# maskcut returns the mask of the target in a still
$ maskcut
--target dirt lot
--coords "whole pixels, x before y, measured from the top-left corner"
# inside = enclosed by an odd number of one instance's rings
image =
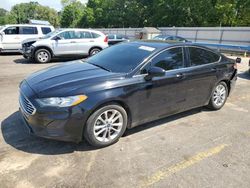
[[[37,64],[29,64],[18,55],[0,56],[0,122],[1,126],[0,141],[0,187],[19,187],[125,187],[246,187],[250,187],[250,77],[246,72],[248,58],[239,66],[240,70],[238,82],[236,88],[223,109],[219,111],[210,111],[205,108],[200,108],[144,125],[129,131],[117,144],[103,149],[96,150],[84,143],[76,144],[52,141],[28,135],[18,113],[18,83],[29,74],[37,70],[53,65],[54,63],[41,65]]]

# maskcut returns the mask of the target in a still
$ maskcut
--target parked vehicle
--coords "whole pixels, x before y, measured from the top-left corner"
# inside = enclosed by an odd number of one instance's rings
[[[118,44],[104,50],[98,54],[88,59],[84,62],[80,60],[57,66],[34,73],[20,83],[20,109],[25,122],[31,133],[42,137],[60,140],[80,142],[84,138],[92,145],[100,147],[107,146],[116,142],[123,134],[127,128],[132,128],[140,124],[198,107],[207,106],[215,111],[222,108],[235,85],[237,77],[236,62],[227,58],[223,55],[204,47],[188,44],[172,44],[140,41]]]
[[[13,25],[9,25],[1,26],[0,29],[0,52],[15,52],[19,51],[22,47],[22,41],[29,38],[36,38],[41,37],[49,33],[54,30],[54,27],[49,25],[42,25],[24,24],[17,24]]]
[[[108,43],[109,45],[113,45],[118,43],[127,41],[128,43],[129,39],[126,35],[118,34],[109,34],[108,37]]]
[[[30,39],[23,41],[22,46],[22,53],[25,58],[34,59],[38,63],[46,63],[50,62],[52,58],[61,57],[74,57],[87,56],[87,55],[91,56],[96,54],[103,49],[108,47],[108,38],[102,33],[98,31],[85,29],[59,29],[50,33],[43,37],[36,39]]]
[[[155,37],[152,39],[157,40],[171,41],[178,42],[191,42],[186,39],[178,36],[163,35],[159,35]]]

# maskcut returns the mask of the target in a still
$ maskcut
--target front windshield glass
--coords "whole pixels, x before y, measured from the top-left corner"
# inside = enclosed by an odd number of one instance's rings
[[[121,44],[110,47],[102,51],[96,55],[88,59],[87,62],[94,65],[109,71],[114,72],[123,73],[127,73],[133,70],[144,60],[153,53],[156,49],[150,46],[133,43],[123,43],[125,44]]]
[[[58,33],[62,31],[63,30],[59,29],[57,30],[56,30],[45,35],[46,36],[41,37],[41,39],[47,39],[58,34]]]

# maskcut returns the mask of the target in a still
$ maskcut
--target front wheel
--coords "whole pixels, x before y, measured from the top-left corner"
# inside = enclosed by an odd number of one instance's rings
[[[89,118],[86,124],[86,126],[84,134],[85,139],[92,145],[96,147],[105,147],[110,145],[113,144],[118,141],[125,131],[127,126],[127,121],[128,119],[127,114],[123,107],[119,105],[115,104],[111,104],[103,107],[95,111]]]
[[[226,83],[225,82],[221,82],[217,84],[212,93],[212,94],[208,107],[213,110],[218,110],[222,108],[226,102],[228,95],[228,88]]]
[[[35,61],[38,63],[46,63],[50,62],[51,58],[51,53],[46,49],[38,49],[35,53]]]

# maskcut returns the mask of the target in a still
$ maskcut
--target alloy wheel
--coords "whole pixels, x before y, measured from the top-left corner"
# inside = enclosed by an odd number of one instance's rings
[[[219,84],[216,88],[213,95],[213,101],[215,105],[219,107],[223,105],[226,99],[226,94],[227,94],[225,86],[223,84]]]
[[[124,120],[122,115],[120,111],[113,109],[112,109],[104,111],[101,115],[99,115],[95,122],[94,127],[94,135],[97,140],[101,142],[109,142],[117,138],[117,137],[121,131],[123,126]]]

